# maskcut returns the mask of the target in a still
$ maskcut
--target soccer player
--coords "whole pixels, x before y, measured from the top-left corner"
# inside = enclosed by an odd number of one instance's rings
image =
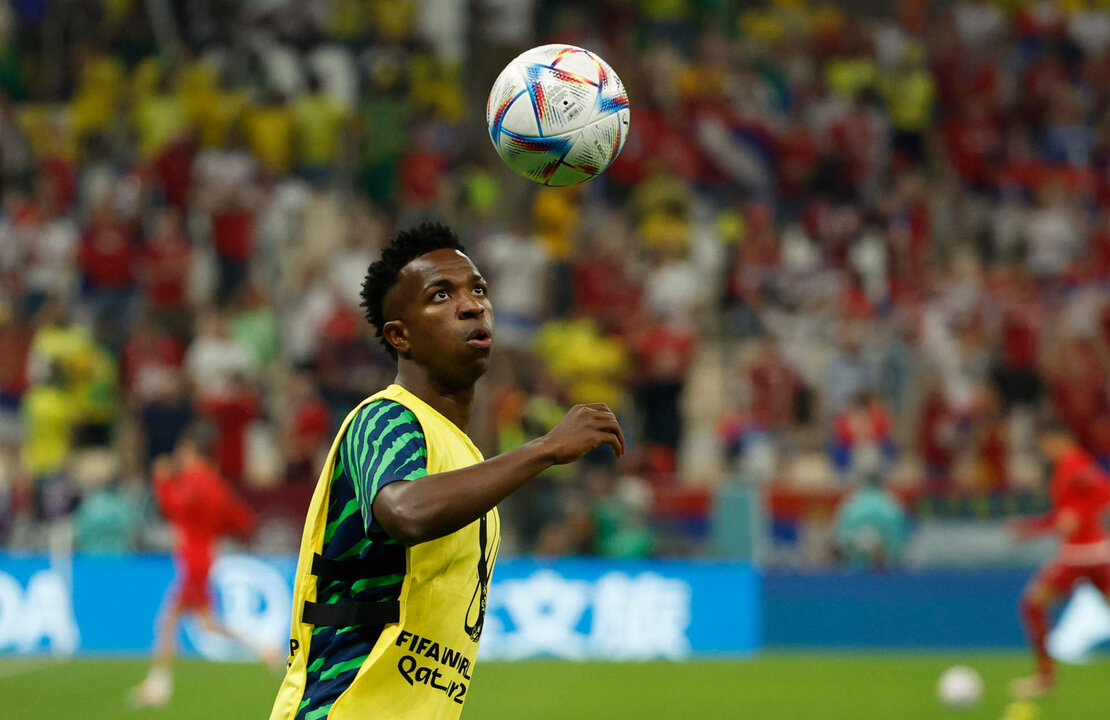
[[[1055,465],[1050,491],[1053,507],[1043,516],[1013,521],[1011,528],[1020,538],[1055,533],[1062,539],[1057,558],[1039,571],[1026,588],[1020,602],[1020,611],[1036,660],[1036,672],[1031,676],[1015,680],[1011,685],[1011,692],[1018,700],[1028,700],[1043,696],[1053,688],[1055,680],[1053,662],[1046,649],[1050,607],[1061,598],[1068,595],[1079,582],[1087,580],[1110,600],[1110,540],[1104,527],[1104,517],[1110,505],[1110,480],[1078,444],[1067,426],[1051,421],[1039,430],[1040,451]]]
[[[172,666],[176,653],[177,625],[184,615],[194,614],[206,629],[247,645],[221,625],[213,610],[209,586],[209,572],[213,562],[215,545],[222,536],[249,534],[254,522],[253,512],[228,486],[209,460],[216,437],[211,426],[200,423],[190,427],[176,448],[172,457],[162,456],[155,460],[153,474],[155,494],[162,510],[175,532],[175,564],[178,576],[168,592],[156,633],[155,651],[151,668],[143,682],[131,690],[131,705],[158,707],[167,704],[172,693]],[[251,648],[265,661],[274,662],[271,649]]]
[[[622,455],[625,441],[615,416],[602,404],[574,406],[548,435],[486,461],[466,434],[476,382],[489,367],[494,323],[489,288],[453,232],[440,224],[425,224],[399,234],[370,267],[361,290],[366,317],[399,367],[394,384],[357,405],[342,423],[320,477],[306,520],[298,566],[287,674],[272,709],[271,720],[382,718],[392,720],[441,720],[459,717],[469,688],[485,614],[488,587],[500,541],[497,504],[546,468],[571,462],[604,443]]]

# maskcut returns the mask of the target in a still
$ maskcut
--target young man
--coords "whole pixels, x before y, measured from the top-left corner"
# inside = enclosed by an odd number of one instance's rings
[[[131,691],[131,705],[160,707],[166,704],[172,693],[172,666],[176,653],[176,638],[178,623],[184,615],[195,614],[208,631],[218,633],[238,642],[244,643],[220,624],[213,610],[209,584],[209,572],[214,560],[215,546],[222,536],[249,534],[254,522],[253,511],[229,488],[209,459],[216,439],[212,426],[198,424],[189,428],[171,457],[163,456],[156,459],[153,468],[154,491],[163,513],[173,527],[175,534],[175,562],[177,576],[169,591],[156,632],[155,652],[150,670],[143,682]],[[263,660],[272,664],[279,661],[272,649],[252,648]]]
[[[1049,627],[1048,611],[1056,601],[1069,594],[1080,581],[1088,581],[1110,600],[1110,539],[1104,526],[1104,518],[1110,505],[1110,480],[1081,448],[1067,428],[1059,423],[1047,423],[1040,431],[1039,442],[1041,451],[1056,466],[1050,489],[1053,508],[1043,516],[1014,521],[1011,528],[1020,538],[1052,533],[1060,535],[1061,545],[1057,558],[1042,569],[1027,586],[1020,601],[1021,614],[1036,660],[1036,672],[1031,676],[1015,680],[1011,685],[1011,692],[1018,700],[1028,700],[1043,696],[1053,688],[1055,679],[1053,662],[1046,649],[1046,637]]]
[[[294,599],[289,666],[272,711],[271,720],[386,718],[393,720],[440,720],[459,717],[469,688],[485,614],[487,591],[500,540],[497,503],[548,467],[573,461],[604,443],[620,455],[625,443],[615,416],[603,404],[575,406],[549,434],[486,462],[466,434],[475,384],[489,366],[493,332],[493,313],[488,288],[451,229],[428,223],[399,234],[370,268],[361,290],[367,318],[398,365],[395,383],[364,401],[350,413],[337,434],[310,506],[302,541]]]

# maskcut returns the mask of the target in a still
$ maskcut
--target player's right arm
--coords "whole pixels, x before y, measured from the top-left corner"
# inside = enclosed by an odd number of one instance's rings
[[[570,463],[603,444],[608,444],[619,457],[625,452],[624,436],[613,413],[603,403],[574,406],[549,433],[521,447],[488,460],[459,470],[423,476],[408,482],[394,482],[380,489],[372,501],[373,516],[385,531],[403,545],[410,546],[445,536],[484,516],[492,508],[538,474],[553,466]]]
[[[1027,539],[1049,534],[1057,530],[1057,523],[1058,513],[1054,510],[1038,516],[1011,519],[1006,525],[1012,535],[1019,539]]]

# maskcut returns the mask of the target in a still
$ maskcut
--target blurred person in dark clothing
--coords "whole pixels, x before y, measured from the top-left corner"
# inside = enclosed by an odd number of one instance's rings
[[[150,467],[155,458],[172,453],[186,429],[193,420],[194,412],[184,379],[180,372],[167,372],[163,377],[152,397],[139,408],[139,416],[144,433],[146,467]]]
[[[680,402],[696,344],[696,337],[690,330],[670,324],[653,324],[640,333],[635,342],[635,348],[639,380],[635,400],[644,419],[643,438],[644,443],[661,445],[676,452],[682,439],[682,422]]]

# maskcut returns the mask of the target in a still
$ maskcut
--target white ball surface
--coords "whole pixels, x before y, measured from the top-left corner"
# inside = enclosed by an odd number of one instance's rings
[[[626,140],[630,121],[628,97],[620,78],[604,60],[590,51],[570,45],[553,44],[537,47],[523,53],[508,64],[495,81],[488,100],[486,117],[491,139],[497,152],[509,167],[520,175],[541,184],[555,186],[573,185],[589,179],[604,171],[619,154]]]
[[[941,703],[949,708],[960,709],[973,707],[981,700],[983,692],[983,682],[981,677],[974,669],[964,666],[955,666],[948,669],[942,674],[937,683],[937,696]]]

